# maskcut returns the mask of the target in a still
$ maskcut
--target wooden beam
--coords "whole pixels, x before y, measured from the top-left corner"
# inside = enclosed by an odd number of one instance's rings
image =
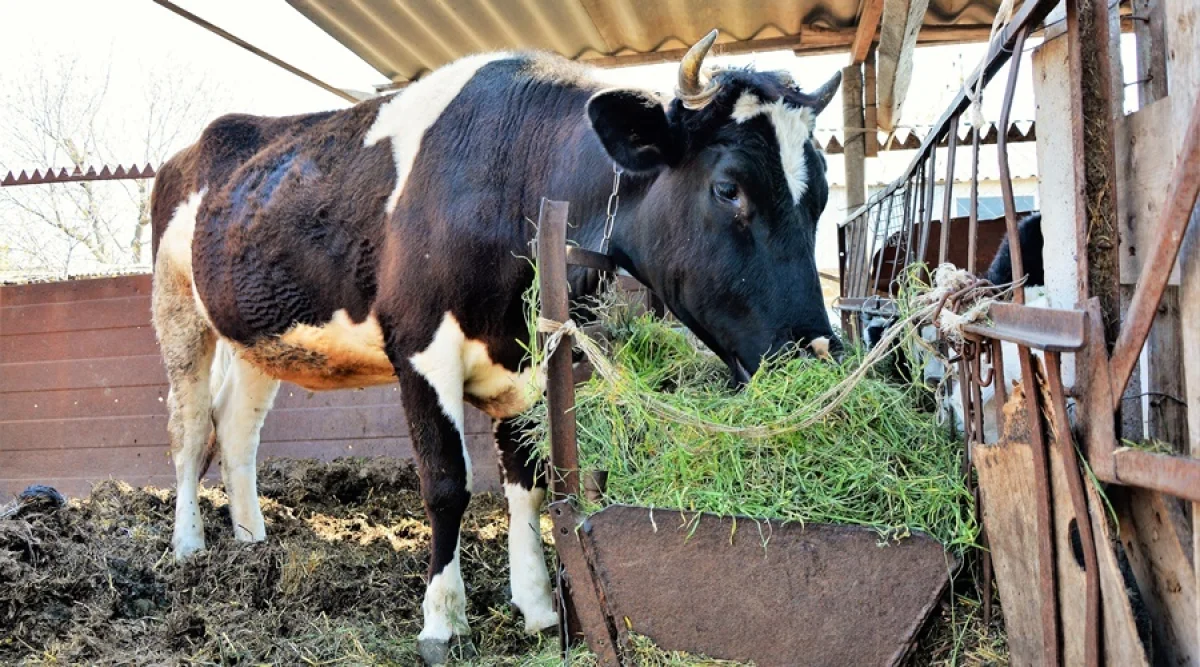
[[[875,55],[873,49],[868,54],[867,60],[862,63],[863,68],[864,104],[864,127],[866,131],[864,135],[865,144],[864,148],[866,157],[877,157],[879,149],[877,110],[876,73],[875,68]]]
[[[879,27],[883,11],[884,0],[864,0],[864,4],[858,19],[855,36],[851,46],[850,59],[850,65],[857,65],[866,61],[870,48],[874,42],[876,33]]]
[[[912,55],[918,42],[929,0],[884,0],[883,11],[877,53],[878,121],[880,128],[890,132],[895,129],[911,79],[912,69]]]
[[[842,69],[842,88],[844,135],[844,162],[846,189],[846,205],[848,210],[854,210],[862,206],[866,198],[865,177],[865,136],[862,130],[864,122],[862,87],[862,65],[850,65]]]

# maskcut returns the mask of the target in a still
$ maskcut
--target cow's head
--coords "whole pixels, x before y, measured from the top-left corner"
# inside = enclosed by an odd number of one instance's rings
[[[593,128],[612,159],[636,178],[645,178],[644,196],[614,233],[611,249],[620,262],[664,299],[674,314],[727,363],[738,382],[748,380],[764,358],[791,344],[838,350],[822,296],[815,256],[816,225],[829,197],[825,162],[810,138],[816,117],[827,105],[840,84],[840,73],[813,93],[802,92],[787,73],[725,68],[702,77],[701,63],[716,36],[715,31],[691,49],[680,66],[677,96],[666,107],[646,93],[625,89],[603,90],[589,101],[588,112]]]

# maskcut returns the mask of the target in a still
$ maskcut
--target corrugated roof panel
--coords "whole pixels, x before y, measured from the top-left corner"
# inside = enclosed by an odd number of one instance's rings
[[[529,48],[549,50],[571,58],[638,56],[688,47],[714,27],[722,32],[717,44],[739,43],[744,48],[762,40],[763,48],[804,47],[803,32],[817,30],[853,30],[859,9],[860,0],[563,0],[288,0],[289,4],[357,54],[391,81],[409,81],[461,56],[480,51]],[[1000,0],[930,0],[926,26],[989,26]],[[828,48],[828,40],[813,45]]]

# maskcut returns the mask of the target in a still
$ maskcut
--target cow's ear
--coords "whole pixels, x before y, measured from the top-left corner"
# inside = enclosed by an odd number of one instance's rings
[[[612,159],[623,168],[632,171],[647,171],[667,165],[673,161],[672,135],[665,110],[659,101],[643,91],[620,89],[615,89],[599,92],[589,100],[587,107],[588,115],[593,128],[605,149]]]

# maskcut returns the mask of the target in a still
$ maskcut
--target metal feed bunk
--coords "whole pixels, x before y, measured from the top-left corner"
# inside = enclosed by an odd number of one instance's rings
[[[1117,173],[1114,157],[1113,107],[1106,3],[1066,2],[1069,77],[1080,86],[1069,93],[1078,115],[1069,120],[1076,148],[1073,159],[1082,187],[1064,196],[1077,197],[1076,235],[1080,250],[1077,309],[1025,306],[1025,288],[1017,286],[1011,303],[992,304],[985,322],[963,326],[963,343],[951,345],[963,407],[967,456],[977,475],[989,549],[983,556],[985,615],[988,611],[994,564],[1014,664],[1102,664],[1197,663],[1196,571],[1188,549],[1187,522],[1175,499],[1200,503],[1200,459],[1120,446],[1117,420],[1126,388],[1160,306],[1200,191],[1200,101],[1185,104],[1183,144],[1155,214],[1154,243],[1142,243],[1140,274],[1122,315],[1115,274]],[[992,45],[981,72],[966,83],[903,175],[849,216],[840,228],[843,327],[854,335],[867,315],[893,319],[901,279],[916,261],[939,265],[949,259],[950,238],[967,234],[966,270],[977,273],[979,132],[973,130],[971,216],[965,223],[950,220],[959,121],[981,76],[985,85],[1006,61],[1010,64],[999,125],[1007,128],[1015,90],[1024,41],[1058,2],[1026,2]],[[997,145],[1006,224],[1015,276],[1024,275],[1006,141],[1002,132]],[[1087,480],[1081,461],[1115,495],[1122,487],[1144,490],[1118,503],[1122,534],[1116,535],[1096,485]],[[937,146],[944,138],[948,149],[939,238],[932,238]],[[995,394],[993,407],[999,440],[985,443],[984,389]],[[1004,374],[1004,347],[1019,360],[1021,383],[1012,388]],[[1147,514],[1157,521],[1152,536],[1138,535],[1136,517]],[[1064,382],[1064,356],[1073,357],[1076,383],[1070,392]],[[1199,87],[1194,71],[1189,80],[1171,81],[1181,96]],[[1051,128],[1039,124],[1039,142],[1049,138]],[[1182,14],[1196,11],[1185,4],[1169,8]],[[956,294],[944,306],[953,311]]]
[[[603,475],[590,470],[582,482],[577,450],[574,385],[591,374],[585,364],[573,367],[569,334],[552,350],[547,367],[547,397],[551,439],[551,515],[559,562],[559,589],[565,621],[562,639],[583,636],[603,666],[632,665],[628,644],[631,631],[649,637],[661,648],[706,654],[710,657],[753,661],[761,667],[789,667],[801,660],[807,665],[897,665],[907,656],[916,635],[944,592],[956,558],[934,539],[919,533],[880,549],[878,531],[868,528],[816,523],[790,524],[753,517],[723,517],[705,514],[695,521],[680,521],[680,511],[613,504],[591,515],[582,514],[574,501],[582,493],[602,493]],[[616,268],[607,256],[566,245],[567,203],[543,200],[539,218],[538,249],[542,318],[558,323],[568,322],[567,266],[571,264],[613,274]],[[864,610],[887,609],[886,615],[871,614],[870,628],[863,626]],[[738,520],[759,529],[731,531]],[[760,534],[770,536],[767,549]]]

